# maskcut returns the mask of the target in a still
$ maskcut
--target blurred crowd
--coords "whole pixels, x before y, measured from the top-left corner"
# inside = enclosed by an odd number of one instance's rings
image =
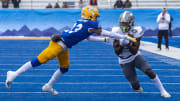
[[[73,5],[75,5],[75,2],[71,1],[73,2],[62,1],[64,0],[62,0],[61,4],[61,6],[59,2],[57,2],[54,4],[50,2],[49,2],[45,8],[73,8]],[[21,0],[1,0],[2,4],[2,8],[9,8],[9,4],[12,4],[14,8],[20,8],[20,6]],[[130,0],[127,0],[123,2],[122,0],[116,0],[118,1],[114,2],[114,8],[122,8],[120,9],[127,8],[131,8],[132,5]],[[89,3],[87,3],[87,0],[79,0],[79,8],[83,8],[83,7],[87,6],[87,4],[91,5],[92,6],[98,6],[98,0],[88,0]]]
[[[59,3],[57,1],[54,6],[50,3],[47,3],[49,4],[45,7],[47,8],[69,8],[69,4],[68,6],[67,2],[63,2],[63,3],[62,7],[60,7]]]
[[[114,4],[114,8],[121,8],[119,9],[127,8],[131,8],[132,6],[132,4],[130,0],[127,0],[123,2],[122,0],[117,0]],[[62,7],[60,7],[59,3],[57,1],[56,4],[54,6],[50,3],[45,7],[48,8],[70,8],[70,5],[69,7],[68,2],[63,2],[63,3]],[[98,6],[98,0],[89,0],[89,5],[94,6]],[[83,0],[80,0],[79,3],[79,8],[82,8],[86,6]]]
[[[12,3],[14,8],[19,8],[19,3],[20,5],[21,0],[1,0],[2,4],[2,8],[9,8],[9,3],[11,2]]]
[[[114,8],[123,8],[121,9],[126,8],[131,8],[132,6],[131,1],[130,0],[126,0],[124,3],[122,0],[117,0],[114,5]]]

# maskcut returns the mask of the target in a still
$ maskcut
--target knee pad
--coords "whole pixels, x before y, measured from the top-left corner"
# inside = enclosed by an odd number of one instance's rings
[[[31,63],[32,67],[40,66],[41,64],[38,59],[39,58],[36,58],[32,60]]]
[[[60,70],[63,74],[67,72],[68,72],[68,68],[60,68]]]
[[[153,79],[157,76],[156,75],[152,70],[153,69],[149,69],[144,72],[152,79]]]
[[[140,87],[139,81],[132,81],[134,82],[131,81],[130,83],[132,87],[134,90],[138,90]]]

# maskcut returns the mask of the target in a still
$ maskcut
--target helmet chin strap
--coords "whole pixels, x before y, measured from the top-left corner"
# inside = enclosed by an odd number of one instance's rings
[[[128,27],[123,27],[121,28],[123,33],[128,32],[130,28]]]

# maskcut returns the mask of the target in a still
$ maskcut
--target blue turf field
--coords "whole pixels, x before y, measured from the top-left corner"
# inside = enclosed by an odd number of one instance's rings
[[[58,67],[56,59],[50,61],[46,64],[25,73],[20,76],[14,81],[12,86],[10,90],[6,89],[4,84],[6,77],[6,72],[9,70],[15,70],[23,64],[29,60],[34,58],[47,46],[49,41],[16,40],[0,40],[0,97],[0,101],[180,101],[180,63],[178,60],[169,58],[151,53],[144,51],[142,53],[154,70],[159,76],[165,87],[171,94],[173,98],[167,99],[161,98],[160,94],[153,84],[152,84],[150,79],[145,75],[142,72],[138,71],[138,78],[145,92],[140,94],[132,90],[123,75],[121,68],[118,64],[118,60],[113,51],[112,46],[101,43],[86,42],[82,42],[71,49],[69,49],[70,53],[70,62],[71,64],[69,72],[62,77],[58,81],[54,86],[60,93],[58,96],[53,96],[47,93],[41,92],[41,86],[49,80],[51,76]],[[170,38],[170,44],[176,47],[180,47],[179,42],[180,38]],[[157,38],[143,38],[143,40],[155,42]]]

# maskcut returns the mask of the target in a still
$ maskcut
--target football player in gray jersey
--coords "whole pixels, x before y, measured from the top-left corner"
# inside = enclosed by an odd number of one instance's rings
[[[118,28],[114,28],[115,31],[111,31],[114,32],[119,32],[119,34],[127,34],[132,37],[136,38],[137,41],[135,42],[130,41],[126,39],[114,40],[113,44],[114,50],[116,54],[119,58],[119,63],[121,66],[124,74],[126,78],[129,82],[132,88],[138,92],[143,92],[143,90],[137,78],[136,70],[135,67],[137,68],[146,74],[152,81],[156,87],[160,90],[161,96],[167,98],[171,97],[171,95],[166,91],[161,82],[157,74],[155,74],[148,63],[145,59],[141,54],[139,50],[140,42],[141,39],[143,34],[142,28],[139,26],[134,26],[134,17],[132,13],[128,11],[126,11],[122,13],[119,19],[120,27]]]
[[[107,36],[111,38],[107,39],[109,38],[104,38],[90,37],[90,40],[95,41],[103,41],[107,43],[109,43],[113,42],[113,45],[114,51],[119,58],[119,63],[122,68],[124,74],[126,78],[129,82],[132,88],[138,92],[143,92],[143,88],[141,87],[139,82],[137,78],[136,69],[134,68],[137,68],[146,74],[152,81],[155,86],[160,90],[161,96],[166,98],[170,98],[171,96],[165,89],[162,84],[157,74],[154,73],[150,66],[145,59],[141,54],[139,50],[140,42],[143,35],[144,34],[142,28],[139,26],[134,26],[134,16],[131,12],[127,11],[126,11],[121,14],[119,19],[120,27],[113,27],[111,32],[104,30],[100,30],[102,31],[101,34]]]
[[[121,14],[119,19],[120,27],[113,27],[111,32],[104,30],[99,30],[102,33],[101,34],[101,35],[111,37],[109,38],[105,38],[107,37],[101,38],[92,36],[87,40],[94,41],[98,41],[102,42],[103,41],[107,43],[109,43],[113,42],[113,45],[114,51],[119,58],[119,63],[122,68],[124,74],[126,78],[129,82],[132,88],[138,92],[143,92],[143,88],[140,85],[139,81],[138,81],[135,67],[137,68],[146,74],[152,81],[156,87],[160,90],[161,96],[166,98],[170,98],[171,96],[165,89],[162,84],[157,74],[155,74],[150,66],[145,59],[141,54],[139,50],[140,42],[143,35],[144,34],[142,28],[139,26],[134,26],[134,16],[131,12],[127,11],[126,11]],[[95,32],[98,31],[96,29]]]

